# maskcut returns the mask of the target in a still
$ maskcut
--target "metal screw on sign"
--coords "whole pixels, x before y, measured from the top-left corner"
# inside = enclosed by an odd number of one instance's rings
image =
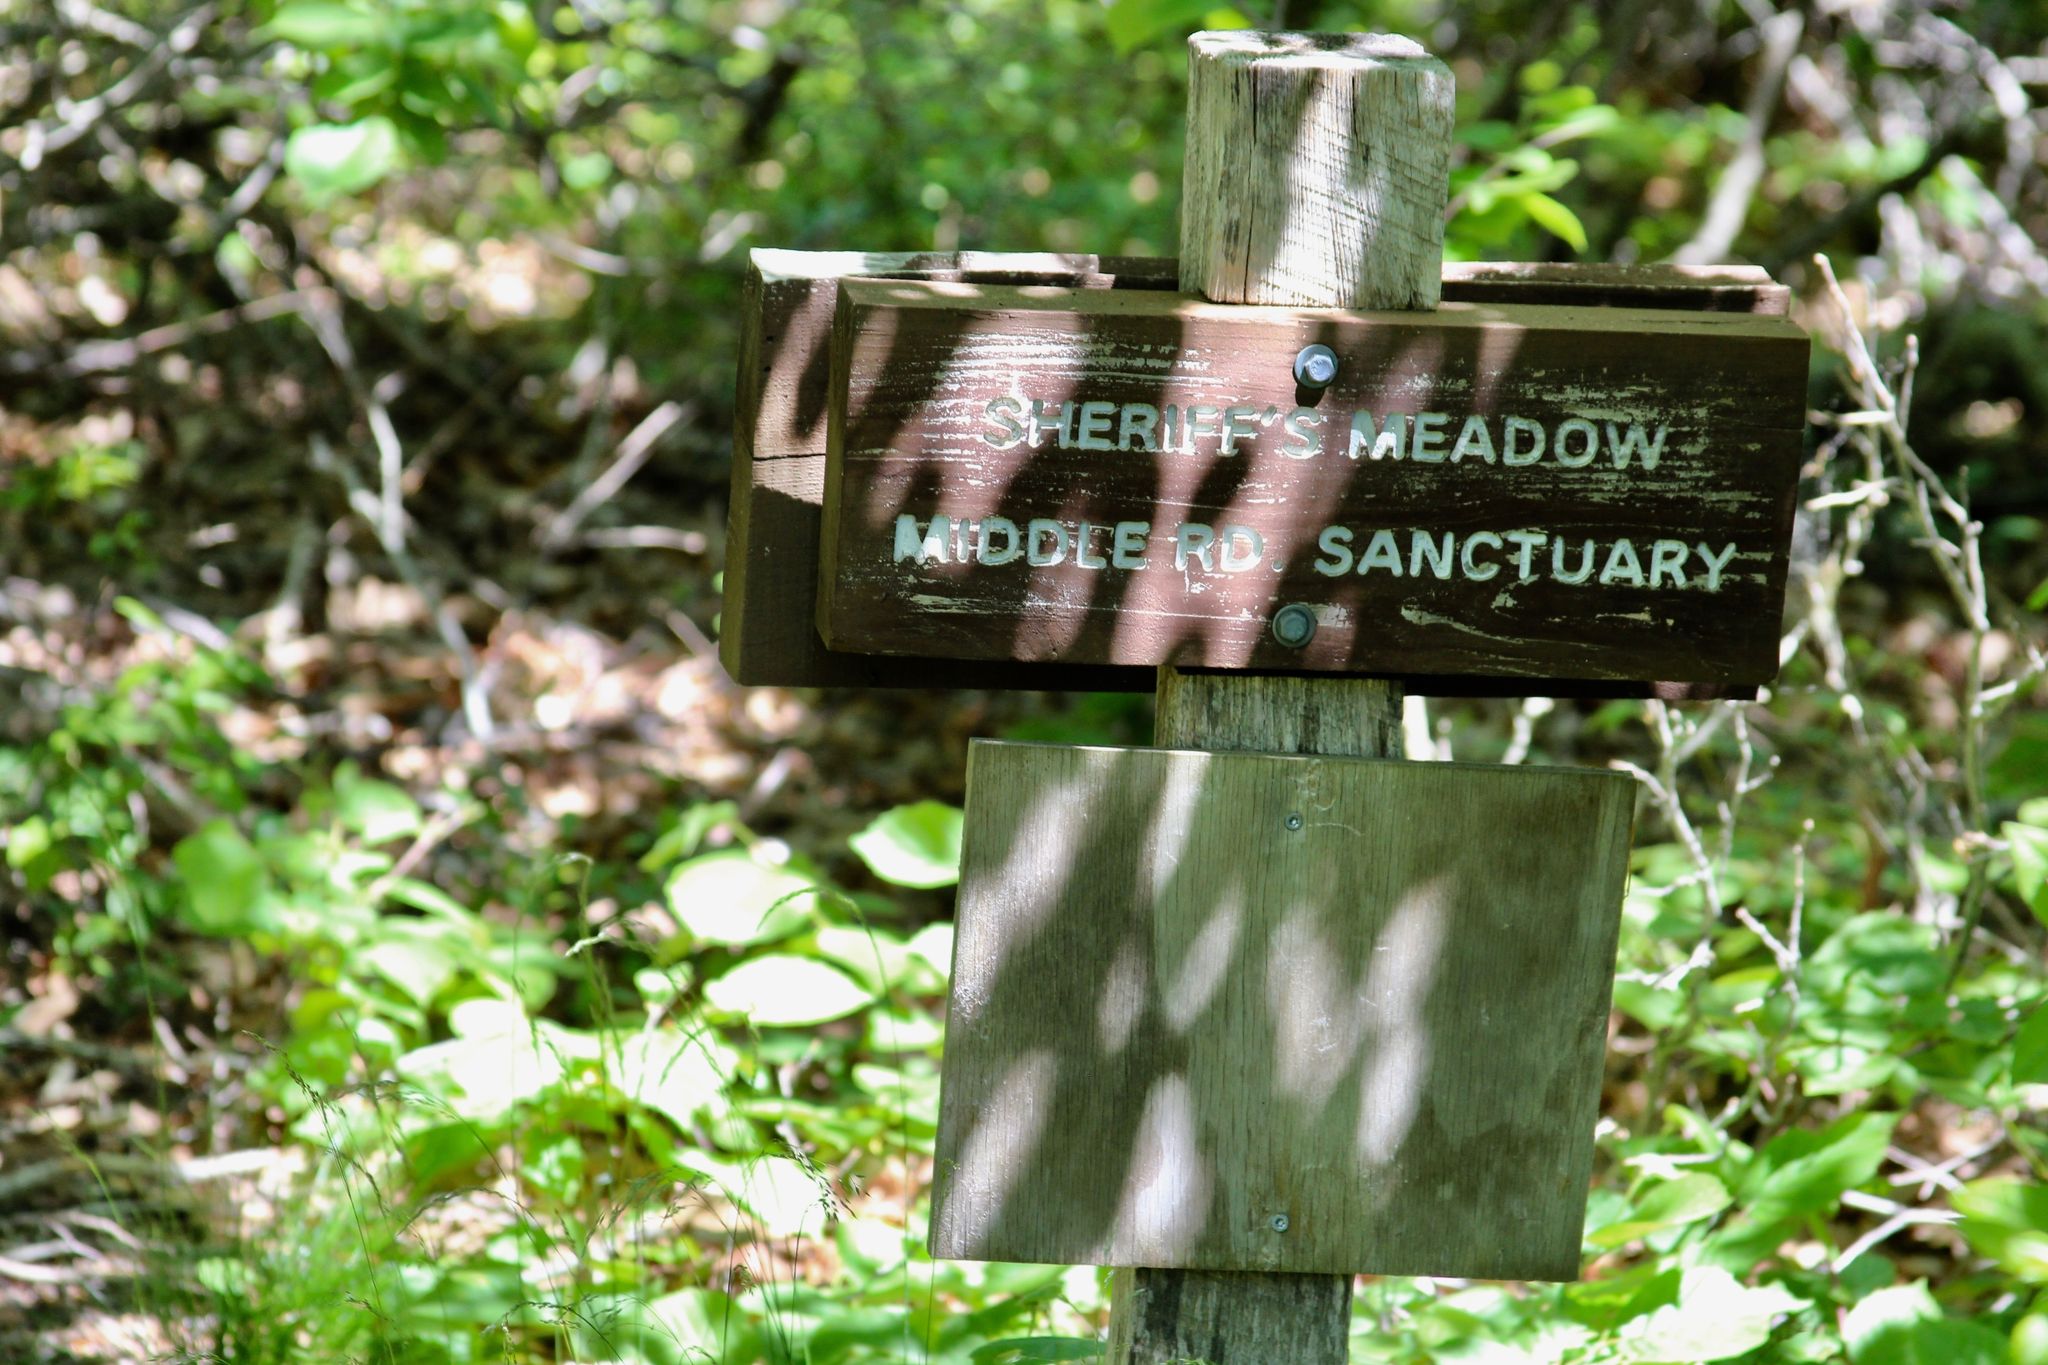
[[[1270,1225],[1275,1233],[1283,1233],[1287,1231],[1290,1225],[1290,1221],[1287,1215],[1283,1213],[1273,1214],[1270,1220]]]
[[[1319,390],[1328,387],[1336,378],[1339,368],[1338,358],[1328,346],[1319,343],[1307,346],[1300,351],[1294,361],[1293,373],[1298,384],[1305,388]]]
[[[1302,604],[1290,604],[1278,610],[1273,619],[1272,628],[1275,638],[1282,644],[1291,648],[1304,647],[1316,634],[1318,623],[1315,611]]]
[[[1290,813],[1284,819],[1284,826],[1291,831],[1298,831],[1303,828],[1304,823],[1303,818],[1299,813]]]

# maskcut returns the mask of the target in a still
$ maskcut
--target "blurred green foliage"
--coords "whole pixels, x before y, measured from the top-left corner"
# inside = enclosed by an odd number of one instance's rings
[[[641,519],[663,522],[722,487],[741,275],[748,247],[1172,252],[1187,31],[1270,21],[1273,7],[1156,0],[108,0],[2,4],[0,553],[9,621],[0,819],[25,960],[87,982],[107,1028],[155,1015],[222,971],[220,1029],[240,1040],[232,999],[282,976],[237,1122],[306,1160],[290,1196],[191,1256],[191,1227],[171,1228],[149,1289],[192,1360],[1018,1362],[1090,1358],[1105,1291],[1094,1269],[932,1264],[922,1250],[950,932],[928,912],[957,871],[960,812],[940,801],[872,802],[850,841],[766,826],[690,783],[603,847],[570,817],[549,822],[483,759],[438,782],[378,775],[390,731],[356,725],[250,643],[365,564],[474,613],[439,637],[476,647],[517,612],[575,614],[591,581],[710,619],[709,574],[549,561],[534,539],[638,413],[674,396],[693,416],[648,466]],[[1376,1279],[1359,1292],[1355,1356],[1378,1361],[2007,1361],[2048,1359],[2047,1007],[2038,956],[2048,909],[2048,726],[2039,710],[1959,707],[1958,626],[1895,476],[1845,466],[1839,429],[1817,457],[1799,555],[1815,581],[1780,693],[1751,709],[1452,707],[1459,757],[1670,761],[1674,804],[1642,820],[1616,983],[1616,1060],[1579,1284],[1507,1287]],[[1926,337],[1912,439],[1984,515],[2000,655],[2016,671],[2048,589],[2044,199],[2033,97],[2048,20],[2040,4],[1811,6],[1775,71],[1763,5],[1330,2],[1281,5],[1295,26],[1408,32],[1452,63],[1460,94],[1448,253],[1465,258],[1657,261],[1701,240],[1732,163],[1760,166],[1721,255],[1765,263],[1817,298],[1807,258],[1832,253],[1893,368],[1909,327]],[[1054,742],[1129,742],[1144,724],[1129,698],[1096,698],[1014,719],[1010,734]],[[1981,812],[1960,799],[1964,731],[1987,747]],[[416,724],[457,751],[479,739],[438,699]],[[1953,913],[1976,876],[1995,912],[1982,937]],[[1872,539],[1848,550],[1847,506],[1868,507]]]

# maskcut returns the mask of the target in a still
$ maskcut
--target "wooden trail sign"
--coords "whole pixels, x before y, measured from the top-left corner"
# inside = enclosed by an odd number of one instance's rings
[[[1165,262],[771,253],[748,279],[723,659],[740,682],[1102,687],[1157,676],[1156,742],[1182,752],[976,744],[972,759],[931,1245],[937,1255],[1115,1262],[1109,1365],[1343,1361],[1354,1272],[1571,1278],[1576,1268],[1633,788],[1617,774],[1397,764],[1404,678],[1425,691],[1750,690],[1773,676],[1800,431],[1806,344],[1760,271],[1553,267],[1440,267],[1452,111],[1451,73],[1406,39],[1236,32],[1191,38],[1187,181],[1176,294]]]
[[[820,566],[832,332],[841,279],[901,279],[1161,291],[1175,286],[1174,260],[1014,253],[878,253],[758,249],[751,253],[745,298],[719,655],[729,675],[742,685],[1033,688],[1150,691],[1155,673],[1149,666],[1095,666],[866,654],[827,648],[814,625]],[[1440,296],[1449,303],[1530,304],[1784,317],[1790,293],[1754,267],[1611,266],[1532,263],[1452,263],[1441,267]],[[1657,695],[1672,698],[1741,694],[1747,689],[1685,683],[1427,675],[1403,668],[1407,688],[1423,694]]]
[[[963,857],[932,1228],[933,1254],[974,1259],[1243,1270],[1576,1279],[1635,786],[1616,772],[975,742],[968,763],[971,820]]]
[[[1542,305],[1449,304],[1432,313],[1368,313],[1216,306],[1174,294],[857,280],[842,285],[835,342],[818,627],[829,647],[853,652],[1046,662],[1758,684],[1773,677],[1802,432],[1808,340],[1783,318]],[[1319,345],[1336,372],[1325,386],[1299,382],[1296,357]]]

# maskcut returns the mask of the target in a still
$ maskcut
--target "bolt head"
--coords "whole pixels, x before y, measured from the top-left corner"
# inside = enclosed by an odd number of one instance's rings
[[[1275,1232],[1286,1232],[1291,1224],[1287,1215],[1283,1213],[1275,1213],[1270,1220],[1270,1225]]]
[[[1298,648],[1306,645],[1316,634],[1318,623],[1315,612],[1308,606],[1301,604],[1290,604],[1281,608],[1273,617],[1272,628],[1276,640],[1287,647]]]
[[[1337,376],[1339,368],[1338,358],[1328,346],[1317,343],[1304,348],[1298,353],[1294,363],[1294,375],[1298,384],[1305,388],[1322,389],[1331,384]]]
[[[1284,822],[1286,828],[1291,831],[1297,831],[1304,827],[1303,817],[1298,813],[1290,813],[1285,817]]]

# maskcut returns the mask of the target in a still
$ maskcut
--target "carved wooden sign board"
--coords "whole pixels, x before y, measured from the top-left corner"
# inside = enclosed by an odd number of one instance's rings
[[[1214,305],[1174,293],[856,279],[842,283],[835,325],[817,626],[828,647],[857,653],[1036,662],[1625,680],[1752,686],[1773,677],[1803,422],[1808,339],[1786,319],[1719,313],[1507,303],[1448,303],[1433,313],[1373,313]]]

